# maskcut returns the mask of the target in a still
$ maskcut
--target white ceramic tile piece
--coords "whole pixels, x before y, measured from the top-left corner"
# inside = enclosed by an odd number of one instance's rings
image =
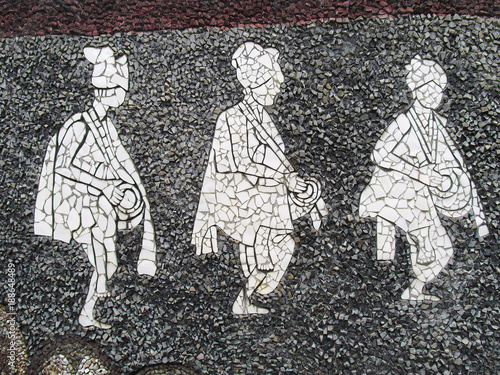
[[[125,55],[115,60],[115,53],[109,46],[97,48],[89,47],[84,49],[85,56],[94,66],[92,83],[96,88],[93,106],[85,112],[73,115],[50,141],[44,160],[35,209],[35,233],[52,237],[65,242],[76,241],[81,244],[94,268],[86,301],[79,319],[83,326],[110,327],[95,320],[93,316],[93,309],[98,297],[107,295],[107,280],[111,278],[117,267],[115,244],[118,229],[132,228],[144,221],[143,249],[139,255],[138,268],[139,273],[154,275],[156,268],[156,248],[154,228],[146,193],[134,164],[121,143],[114,125],[107,117],[109,107],[118,107],[124,102],[128,81],[128,63]]]
[[[217,227],[239,243],[241,263],[246,282],[233,305],[233,312],[237,314],[268,313],[267,309],[255,306],[248,299],[256,291],[265,295],[276,288],[287,268],[294,250],[292,216],[299,217],[311,212],[315,227],[319,228],[322,218],[327,212],[323,201],[320,196],[321,188],[318,182],[312,179],[299,177],[285,156],[284,144],[274,123],[264,107],[273,104],[284,78],[278,60],[278,51],[271,48],[266,49],[252,42],[246,42],[233,53],[232,62],[245,93],[243,101],[220,114],[217,122],[193,231],[192,243],[196,246],[197,255],[217,251]]]
[[[414,100],[412,108],[398,118],[388,126],[375,147],[372,158],[376,165],[371,181],[362,194],[360,200],[360,216],[377,218],[377,259],[389,260],[394,258],[394,241],[393,228],[397,226],[406,232],[410,245],[411,259],[415,278],[404,292],[401,298],[416,300],[436,300],[437,297],[424,294],[423,287],[437,276],[449,261],[453,253],[452,243],[440,221],[438,213],[454,218],[463,217],[471,211],[475,214],[479,237],[489,234],[486,221],[478,195],[456,146],[446,130],[446,119],[435,111],[440,105],[447,80],[445,72],[436,62],[416,56],[407,67],[407,83],[410,88]]]

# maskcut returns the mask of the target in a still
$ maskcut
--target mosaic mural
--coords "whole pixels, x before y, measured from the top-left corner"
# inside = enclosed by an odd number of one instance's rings
[[[1,365],[7,374],[338,374],[495,374],[499,372],[500,281],[499,235],[500,213],[500,92],[499,67],[500,11],[488,2],[463,4],[386,2],[342,4],[278,1],[259,13],[253,1],[244,15],[230,5],[219,9],[205,4],[137,3],[91,21],[86,17],[103,6],[89,0],[48,9],[18,4],[0,15],[0,169],[0,241],[2,270]],[[50,20],[37,28],[36,21],[43,14]],[[23,13],[25,22],[16,24],[11,20]],[[80,15],[78,21],[66,18],[67,12]]]

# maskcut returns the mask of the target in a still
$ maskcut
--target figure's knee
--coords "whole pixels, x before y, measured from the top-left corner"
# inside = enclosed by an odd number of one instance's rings
[[[291,233],[287,233],[279,230],[274,230],[271,232],[272,244],[276,247],[277,247],[283,251],[290,253],[293,253],[295,246],[295,241]]]
[[[279,241],[274,241],[270,247],[270,254],[274,264],[279,263],[283,263],[285,258],[291,258],[294,252],[295,246],[295,240],[291,234],[287,234],[283,236],[282,235]]]

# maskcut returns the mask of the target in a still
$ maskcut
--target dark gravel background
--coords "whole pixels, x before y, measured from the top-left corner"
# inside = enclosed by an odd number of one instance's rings
[[[494,19],[414,16],[311,24],[307,26],[208,30],[204,29],[92,37],[61,36],[21,37],[0,40],[0,263],[5,265],[0,274],[4,280],[8,258],[15,261],[17,272],[17,319],[32,355],[54,337],[72,333],[95,341],[125,374],[146,365],[165,362],[187,362],[209,374],[338,374],[494,374],[500,372],[499,295],[500,109],[499,66],[500,22]],[[217,114],[241,100],[242,92],[230,63],[231,53],[247,39],[280,50],[285,82],[274,106],[269,109],[287,145],[287,155],[302,175],[319,177],[332,212],[322,233],[314,233],[306,220],[296,221],[297,251],[279,288],[269,296],[255,299],[273,310],[266,316],[236,317],[231,314],[231,305],[243,281],[236,245],[228,239],[220,240],[221,253],[197,258],[189,240]],[[126,102],[112,114],[123,143],[133,157],[148,192],[157,233],[159,270],[155,277],[138,276],[135,270],[142,228],[118,236],[119,268],[111,283],[111,297],[97,303],[97,317],[114,326],[110,331],[81,328],[77,321],[92,270],[83,251],[75,244],[70,245],[33,235],[33,215],[39,175],[49,139],[71,115],[92,105],[91,66],[83,57],[83,46],[108,44],[127,53],[131,64],[131,88]],[[458,143],[485,207],[491,234],[484,242],[478,242],[471,217],[456,221],[444,220],[455,247],[455,258],[429,289],[443,300],[436,304],[409,304],[398,299],[408,283],[411,270],[407,240],[400,236],[396,261],[388,265],[375,260],[375,222],[360,220],[357,214],[359,195],[369,180],[373,166],[368,158],[381,132],[395,116],[409,107],[412,98],[404,80],[404,67],[416,53],[439,62],[448,74],[449,84],[440,112],[449,119],[448,130]],[[2,282],[2,297],[5,304],[7,287]]]

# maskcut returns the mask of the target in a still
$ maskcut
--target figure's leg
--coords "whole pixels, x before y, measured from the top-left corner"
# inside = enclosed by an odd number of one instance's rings
[[[410,255],[413,269],[415,276],[410,285],[402,294],[403,299],[420,301],[424,300],[439,301],[438,297],[426,294],[423,291],[425,284],[435,279],[440,272],[449,262],[453,254],[452,242],[438,218],[431,226],[413,231],[407,234],[408,241],[410,242]],[[419,255],[425,246],[425,253],[432,253],[435,260],[433,262],[426,264],[419,263]]]
[[[97,277],[96,288],[96,292],[97,296],[106,296],[108,292],[107,285],[107,279],[106,262],[107,256],[104,244],[95,237],[96,232],[99,236],[100,229],[92,228],[92,251],[89,251],[89,254],[93,252],[93,257],[94,265]]]
[[[94,308],[97,301],[98,295],[96,291],[97,287],[98,274],[95,268],[92,274],[88,292],[84,306],[80,313],[79,320],[80,324],[85,327],[90,326],[94,326],[103,329],[108,329],[112,327],[108,325],[100,322],[94,319]],[[85,250],[89,257],[89,259],[93,266],[95,265],[95,262],[93,246],[88,244],[82,244]]]
[[[246,245],[240,242],[239,245],[239,249],[240,261],[244,275],[247,279],[253,271],[255,267],[255,256],[253,247],[249,246]]]
[[[118,268],[116,250],[116,236],[111,237],[113,238],[108,238],[104,240],[104,244],[106,252],[106,280],[110,280]]]
[[[295,246],[295,242],[291,233],[284,234],[274,229],[271,234],[272,241],[272,245],[270,253],[272,261],[275,266],[273,271],[265,273],[266,277],[260,285],[257,290],[259,294],[269,294],[278,286],[280,281],[285,273],[292,258]]]
[[[377,260],[384,261],[388,261],[393,260],[395,256],[396,246],[396,230],[395,225],[379,216],[377,216]]]
[[[270,242],[272,241],[271,236],[271,228],[261,226],[258,231],[256,235],[255,242],[255,251],[257,267],[259,270],[266,271],[271,271],[274,267],[270,254]]]
[[[430,226],[421,229],[415,232],[414,235],[417,239],[418,246],[418,250],[416,259],[416,263],[425,266],[432,264],[436,259],[438,250],[440,246],[438,244],[438,238],[443,236],[447,236],[446,231],[439,220],[439,226],[436,230],[436,222],[430,223]]]
[[[91,231],[95,262],[95,266],[97,273],[97,286],[96,291],[98,296],[108,296],[108,290],[107,283],[117,269],[116,244],[116,216],[113,208],[105,198],[101,197],[98,202],[98,207],[93,213],[96,224]]]
[[[240,259],[244,273],[247,278],[246,284],[239,293],[233,305],[232,309],[233,313],[240,315],[249,314],[265,314],[269,312],[268,309],[252,305],[249,300],[256,288],[260,285],[266,274],[258,270],[256,266],[255,259],[254,248],[240,243],[239,247],[240,253]]]

